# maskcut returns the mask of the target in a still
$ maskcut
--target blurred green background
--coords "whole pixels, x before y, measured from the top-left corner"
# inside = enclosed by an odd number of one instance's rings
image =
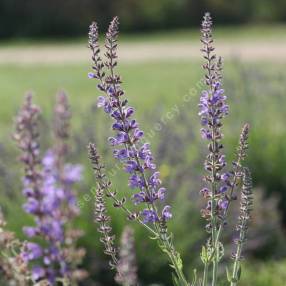
[[[199,119],[197,115],[197,106],[201,89],[200,81],[202,77],[199,27],[204,11],[211,11],[216,25],[214,33],[218,55],[224,56],[224,85],[230,106],[230,115],[225,121],[225,143],[228,162],[231,163],[241,127],[245,121],[251,124],[250,146],[248,164],[253,172],[255,189],[255,209],[245,256],[249,259],[244,264],[241,286],[285,286],[286,270],[285,224],[286,220],[286,179],[285,175],[286,157],[285,99],[286,29],[286,2],[281,0],[269,1],[226,1],[222,0],[204,1],[172,0],[142,1],[128,0],[106,1],[77,0],[63,1],[34,1],[0,0],[0,91],[1,97],[0,116],[0,202],[8,221],[8,226],[23,238],[21,227],[31,222],[31,218],[24,213],[21,206],[24,200],[21,195],[21,170],[17,160],[18,153],[11,139],[13,128],[13,118],[22,103],[25,92],[31,89],[35,94],[35,101],[42,108],[41,137],[43,151],[52,144],[50,131],[52,111],[56,93],[63,88],[69,95],[73,112],[72,127],[72,153],[69,161],[82,163],[85,167],[85,180],[79,187],[79,201],[88,193],[94,182],[86,152],[88,141],[97,141],[109,171],[116,164],[105,141],[112,133],[110,127],[111,123],[95,105],[98,94],[95,81],[86,79],[90,68],[90,55],[87,47],[87,30],[91,20],[98,20],[103,34],[111,17],[119,14],[122,30],[119,49],[119,71],[123,78],[123,85],[130,102],[136,109],[138,119],[152,146],[165,186],[169,189],[168,201],[173,207],[174,218],[170,227],[175,234],[175,242],[185,261],[185,270],[190,278],[194,267],[200,268],[199,254],[201,245],[206,239],[200,212],[203,202],[198,193],[202,185],[203,163],[207,149],[199,134]],[[82,285],[113,285],[113,278],[102,250],[93,220],[93,200],[85,203],[77,223],[87,233],[79,243],[88,249],[84,266],[91,272],[91,278]],[[171,285],[170,272],[166,261],[141,228],[131,224],[136,232],[136,245],[141,285]],[[231,249],[232,231],[236,221],[237,211],[234,207],[225,235],[227,264]],[[120,192],[130,196],[125,175],[120,171],[111,177]],[[118,238],[126,222],[125,217],[111,207],[110,212],[114,215],[113,226]]]

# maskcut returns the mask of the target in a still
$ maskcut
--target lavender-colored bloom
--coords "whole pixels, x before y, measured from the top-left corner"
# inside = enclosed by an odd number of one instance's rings
[[[144,180],[139,175],[135,174],[134,174],[130,176],[129,180],[129,184],[128,184],[132,189],[135,188],[140,188],[140,189],[144,188],[145,184],[144,185]]]
[[[135,205],[138,205],[139,204],[147,201],[146,194],[144,191],[141,191],[141,192],[134,194],[132,198]]]
[[[32,198],[28,198],[27,203],[24,204],[23,207],[26,212],[32,214],[36,214],[40,212],[41,211],[40,206],[40,202],[34,198],[30,197]]]
[[[43,256],[43,251],[41,247],[38,244],[30,242],[26,244],[26,249],[24,253],[22,255],[24,260],[28,262],[29,261],[35,260]]]
[[[158,221],[159,219],[155,211],[146,209],[144,209],[141,213],[143,217],[144,223],[154,223]]]
[[[165,198],[166,192],[167,192],[166,188],[163,187],[159,189],[157,193],[157,195],[160,200],[164,200]]]
[[[20,111],[16,121],[16,133],[14,137],[23,153],[21,160],[25,165],[25,176],[23,180],[23,194],[26,196],[27,200],[23,207],[26,212],[34,216],[35,226],[27,226],[23,228],[24,233],[30,238],[38,237],[45,242],[43,248],[37,244],[32,242],[27,243],[21,255],[28,261],[35,260],[35,267],[32,274],[35,281],[42,280],[48,280],[52,285],[56,278],[65,277],[68,275],[68,270],[66,258],[66,253],[63,252],[63,247],[67,238],[65,231],[65,224],[69,218],[66,213],[66,210],[72,209],[73,213],[75,208],[75,198],[72,189],[73,184],[77,182],[81,179],[82,166],[68,164],[61,166],[62,174],[59,169],[59,154],[66,154],[67,149],[66,144],[57,145],[54,150],[48,150],[41,160],[40,156],[37,125],[37,120],[39,109],[32,104],[32,98],[29,94],[26,98],[24,106]],[[69,117],[69,113],[66,108],[67,104],[65,95],[60,93],[55,111],[58,116],[55,117],[55,126],[54,130],[56,137],[64,139],[68,138]]]
[[[128,158],[129,156],[128,151],[125,149],[121,149],[119,150],[114,150],[113,155],[114,153],[114,157],[120,160],[124,160]]]
[[[31,238],[37,235],[38,233],[38,232],[37,228],[33,227],[24,227],[23,230],[24,234],[28,237]]]
[[[32,270],[32,279],[35,281],[39,281],[40,279],[45,277],[46,275],[45,269],[42,267],[38,266],[34,266]]]
[[[160,175],[160,173],[159,172],[155,172],[149,179],[149,185],[151,188],[155,188],[161,185],[161,181],[159,177]]]
[[[107,61],[103,63],[100,57],[100,51],[98,43],[98,29],[95,23],[90,26],[89,39],[89,46],[92,51],[92,59],[94,63],[93,68],[94,72],[91,78],[96,78],[99,82],[99,90],[104,92],[105,96],[99,96],[97,106],[105,108],[107,104],[111,107],[110,115],[114,122],[112,127],[116,134],[108,140],[111,146],[122,147],[115,149],[113,153],[115,158],[119,159],[123,163],[125,171],[130,174],[129,185],[132,188],[138,188],[139,192],[133,195],[134,204],[145,203],[151,205],[152,211],[143,211],[142,214],[144,221],[153,223],[160,220],[159,215],[152,206],[157,199],[163,200],[167,189],[162,189],[159,193],[159,187],[161,183],[158,172],[150,149],[150,145],[146,143],[142,145],[141,141],[144,136],[144,132],[138,127],[138,123],[133,117],[135,113],[135,109],[128,105],[128,101],[123,98],[124,92],[121,87],[121,80],[120,76],[116,74],[114,69],[117,64],[117,53],[116,49],[117,45],[118,28],[119,22],[116,16],[111,23],[107,32],[105,45]],[[109,75],[105,75],[104,66],[109,71]]]
[[[222,199],[218,201],[218,206],[220,210],[224,210],[228,207],[229,201],[226,199]]]
[[[227,173],[220,174],[226,165],[226,161],[225,156],[222,152],[223,146],[221,142],[223,135],[221,129],[223,124],[222,120],[228,113],[228,106],[226,103],[226,97],[222,88],[221,61],[220,57],[218,60],[214,52],[212,33],[212,22],[209,13],[206,13],[203,20],[201,29],[202,35],[201,41],[203,45],[202,52],[206,62],[203,66],[206,72],[205,79],[207,90],[202,91],[199,106],[199,114],[203,128],[201,130],[201,134],[202,138],[209,141],[209,153],[204,164],[205,169],[209,174],[205,177],[205,181],[209,183],[209,187],[204,189],[201,192],[204,197],[208,199],[206,210],[202,212],[204,217],[209,221],[210,221],[211,216],[217,215],[216,224],[220,224],[220,220],[223,216],[224,210],[227,208],[228,202],[226,195],[228,188],[227,184],[229,177]],[[211,228],[215,228],[218,226],[214,224],[214,220],[211,220]]]
[[[219,193],[224,193],[228,191],[228,187],[226,185],[222,185],[224,186],[221,186],[218,192]]]
[[[132,160],[130,160],[126,162],[125,166],[125,170],[127,173],[131,173],[132,174],[136,172],[138,169],[139,171],[139,167],[137,162]]]
[[[166,221],[172,218],[171,207],[167,205],[167,206],[164,207],[162,211],[162,216],[165,221]]]

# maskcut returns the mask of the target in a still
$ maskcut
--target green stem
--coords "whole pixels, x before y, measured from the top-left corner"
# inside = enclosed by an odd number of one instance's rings
[[[238,277],[238,273],[240,266],[240,260],[242,249],[242,243],[239,243],[238,245],[236,254],[235,259],[233,270],[231,282],[231,284],[229,285],[233,286],[237,286],[238,280],[239,280]]]
[[[212,182],[211,203],[211,217],[212,237],[212,246],[214,254],[213,261],[212,283],[212,286],[216,286],[217,280],[218,263],[217,254],[217,241],[216,243],[217,237],[217,230],[216,209],[216,198],[215,200],[217,186],[216,185],[216,181],[215,181],[217,176],[216,171],[216,166],[215,168],[216,161],[215,154],[213,154],[212,161]],[[215,150],[216,141],[215,140],[215,136],[216,132],[215,127],[212,128],[212,140],[213,150]],[[213,126],[214,126],[214,122],[213,121]]]
[[[207,286],[208,284],[208,273],[209,263],[205,263],[204,265],[204,269],[203,278],[202,286]]]
[[[217,280],[217,274],[218,268],[217,255],[215,255],[213,263],[213,273],[212,282],[212,286],[216,286]]]
[[[232,272],[231,286],[236,286],[238,283],[239,279],[238,274],[240,267],[241,253],[242,255],[243,242],[245,241],[246,233],[244,229],[245,227],[245,221],[244,224],[241,228],[239,239],[237,242],[237,247],[234,259],[233,274]]]
[[[165,235],[161,235],[160,238],[161,243],[163,244],[167,251],[167,253],[172,264],[175,270],[177,276],[179,280],[180,286],[189,286],[189,284],[186,279],[181,267],[178,264],[176,253],[176,252],[172,243],[171,243],[169,238]]]

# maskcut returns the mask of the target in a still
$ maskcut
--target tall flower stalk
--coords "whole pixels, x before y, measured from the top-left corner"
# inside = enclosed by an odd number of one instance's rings
[[[237,286],[240,278],[241,269],[241,265],[240,265],[242,257],[242,253],[243,247],[246,241],[246,238],[249,225],[250,215],[253,207],[252,186],[252,180],[250,172],[248,168],[244,168],[242,178],[242,187],[240,205],[240,214],[238,223],[236,229],[239,233],[239,237],[235,241],[236,246],[236,250],[233,254],[234,263],[233,268],[232,276],[230,280],[230,286]]]
[[[124,96],[124,92],[121,86],[122,81],[120,76],[116,73],[117,59],[117,48],[118,28],[119,22],[116,16],[112,21],[108,29],[106,36],[105,46],[106,50],[105,55],[106,59],[105,63],[101,58],[98,40],[98,28],[96,23],[91,24],[89,32],[89,48],[92,50],[93,72],[89,73],[89,78],[98,79],[98,89],[105,95],[98,97],[98,107],[102,107],[107,114],[115,121],[112,127],[116,134],[114,137],[109,138],[109,142],[113,149],[114,157],[122,163],[126,172],[130,174],[129,181],[129,187],[139,191],[131,197],[135,205],[143,204],[145,208],[139,214],[145,224],[151,224],[150,228],[156,233],[156,238],[164,252],[167,253],[171,261],[172,266],[175,270],[180,285],[188,285],[182,270],[182,263],[178,253],[175,249],[167,229],[167,222],[172,216],[169,206],[164,206],[160,211],[158,206],[157,201],[163,201],[167,190],[161,186],[160,175],[156,168],[149,144],[141,144],[144,134],[139,125],[133,117],[135,112],[134,108],[128,105],[128,101]]]
[[[243,168],[242,163],[246,157],[246,152],[248,148],[248,143],[249,125],[245,123],[240,136],[239,145],[237,149],[237,155],[230,172],[225,171],[226,163],[225,155],[222,153],[223,147],[221,140],[223,136],[221,129],[223,125],[222,119],[228,114],[229,108],[226,102],[226,97],[222,88],[222,59],[217,57],[214,52],[212,32],[212,21],[209,13],[206,13],[203,20],[201,29],[202,35],[201,41],[203,44],[202,52],[206,63],[202,66],[206,71],[205,78],[205,82],[208,89],[202,92],[199,105],[202,127],[201,132],[202,138],[208,141],[208,147],[209,153],[204,164],[205,170],[209,173],[203,179],[209,185],[201,190],[202,195],[207,199],[207,206],[202,210],[202,214],[208,223],[206,227],[207,232],[211,234],[206,246],[204,246],[201,255],[204,265],[203,286],[208,285],[208,275],[210,262],[212,265],[212,286],[217,285],[218,264],[223,254],[223,246],[220,242],[222,231],[227,222],[227,217],[231,202],[236,199],[235,191],[239,184],[239,178],[241,178]]]
[[[23,259],[27,262],[43,259],[45,262],[43,267],[41,263],[33,265],[32,272],[32,279],[36,281],[48,279],[51,283],[55,283],[56,275],[53,263],[58,257],[58,249],[55,244],[55,240],[60,240],[62,236],[61,229],[57,221],[53,221],[50,216],[52,204],[50,199],[45,200],[45,193],[50,193],[48,181],[44,181],[40,155],[38,125],[38,118],[40,110],[32,101],[32,95],[28,94],[15,122],[16,130],[14,136],[19,148],[22,152],[20,159],[24,166],[25,174],[23,180],[24,189],[23,192],[27,200],[23,207],[26,212],[34,216],[36,226],[30,227],[24,227],[24,233],[30,238],[35,237],[39,237],[48,244],[44,248],[37,243],[31,242],[27,243],[25,249],[22,254]]]
[[[225,181],[226,174],[222,172],[226,164],[225,156],[222,151],[223,147],[221,140],[223,136],[221,129],[223,124],[222,120],[228,113],[229,108],[226,102],[226,98],[221,82],[222,78],[221,73],[221,60],[218,60],[214,52],[212,32],[212,21],[209,13],[205,13],[201,31],[202,33],[201,41],[203,45],[202,52],[206,63],[202,66],[206,72],[205,77],[205,82],[208,89],[202,92],[199,104],[202,128],[201,131],[202,138],[209,141],[208,146],[209,153],[204,164],[205,170],[209,173],[204,178],[209,187],[203,189],[201,192],[208,201],[206,208],[201,212],[208,222],[206,227],[207,231],[211,233],[210,243],[212,254],[213,273],[212,276],[212,286],[216,285],[217,278],[218,264],[220,258],[219,247],[216,242],[217,238],[219,224],[221,223],[223,214],[229,203],[226,196],[228,190],[228,186]],[[205,273],[204,279],[204,283],[207,284],[207,273]],[[204,267],[208,267],[209,262],[207,260]]]
[[[77,165],[63,164],[65,150],[65,143],[60,140],[62,143],[56,146],[55,150],[51,149],[46,152],[41,159],[40,152],[38,125],[39,108],[33,104],[31,94],[25,98],[25,102],[16,119],[16,130],[14,137],[18,144],[19,149],[22,151],[21,161],[24,165],[25,175],[23,180],[24,188],[23,193],[27,197],[27,201],[23,206],[25,211],[29,214],[33,215],[35,222],[35,226],[24,227],[24,232],[30,241],[35,238],[40,239],[41,243],[29,241],[26,245],[22,255],[26,262],[31,262],[32,268],[32,279],[36,282],[48,281],[52,286],[58,281],[66,285],[74,285],[73,280],[73,270],[71,266],[74,262],[76,257],[68,258],[72,255],[71,250],[66,247],[71,235],[66,230],[65,226],[74,217],[76,201],[72,188],[74,184],[80,180],[81,167]],[[59,112],[55,119],[61,121],[61,126],[67,126],[63,118],[61,120]],[[65,112],[63,102],[58,102],[57,107]],[[59,135],[60,130],[57,134],[58,139],[61,139]],[[62,130],[63,134],[68,130]],[[73,237],[79,236],[75,233]]]
[[[115,235],[111,234],[112,230],[110,223],[111,219],[107,214],[106,203],[106,197],[111,193],[110,189],[111,183],[106,177],[104,167],[100,162],[100,158],[97,152],[96,148],[94,144],[89,144],[88,149],[89,153],[89,157],[91,161],[95,176],[97,180],[97,185],[95,195],[96,195],[95,202],[95,221],[99,224],[98,231],[101,235],[100,241],[104,244],[105,252],[110,258],[110,265],[112,269],[116,269],[118,261],[117,255],[118,255],[116,247],[115,248],[114,243]],[[118,206],[123,205],[123,201],[115,199]]]

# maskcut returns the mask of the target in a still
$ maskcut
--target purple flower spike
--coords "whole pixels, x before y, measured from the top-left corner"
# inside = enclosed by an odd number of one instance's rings
[[[105,47],[106,49],[106,61],[103,61],[100,56],[100,50],[98,40],[98,32],[96,23],[90,31],[91,38],[90,39],[90,48],[92,52],[93,71],[96,71],[96,78],[99,82],[100,87],[99,90],[105,94],[98,99],[98,107],[105,108],[107,100],[110,107],[110,116],[113,121],[112,128],[116,133],[108,140],[111,146],[116,147],[113,151],[114,157],[122,162],[125,170],[130,176],[128,186],[133,189],[139,189],[138,193],[133,196],[133,201],[136,205],[140,203],[147,203],[150,210],[143,211],[142,214],[144,221],[152,223],[160,221],[162,213],[157,211],[153,204],[158,199],[163,200],[166,193],[165,187],[159,190],[161,183],[150,147],[148,143],[141,143],[144,139],[144,133],[140,128],[138,122],[134,118],[136,109],[128,104],[128,100],[124,98],[125,94],[121,86],[122,81],[120,76],[116,72],[115,68],[117,65],[117,45],[118,27],[119,23],[117,18],[114,18],[109,27],[106,37]]]
[[[21,160],[24,165],[25,175],[23,181],[23,193],[27,199],[23,207],[26,212],[34,216],[35,226],[27,226],[23,228],[23,231],[28,238],[37,238],[38,243],[30,242],[27,243],[21,253],[22,257],[27,261],[33,261],[32,277],[36,283],[45,280],[54,285],[55,278],[71,278],[71,272],[68,255],[72,255],[67,249],[66,241],[70,240],[66,227],[66,222],[73,218],[74,214],[78,211],[75,205],[75,196],[71,187],[81,179],[82,167],[79,165],[65,164],[63,156],[67,153],[67,146],[63,141],[69,137],[68,131],[70,114],[68,108],[68,104],[67,99],[64,93],[60,93],[57,98],[57,103],[55,107],[54,130],[54,134],[57,139],[54,148],[46,152],[43,158],[40,157],[40,153],[39,136],[37,124],[39,109],[33,104],[31,95],[27,96],[24,104],[18,115],[16,122],[16,133],[14,137],[18,144],[19,148],[23,154]]]

